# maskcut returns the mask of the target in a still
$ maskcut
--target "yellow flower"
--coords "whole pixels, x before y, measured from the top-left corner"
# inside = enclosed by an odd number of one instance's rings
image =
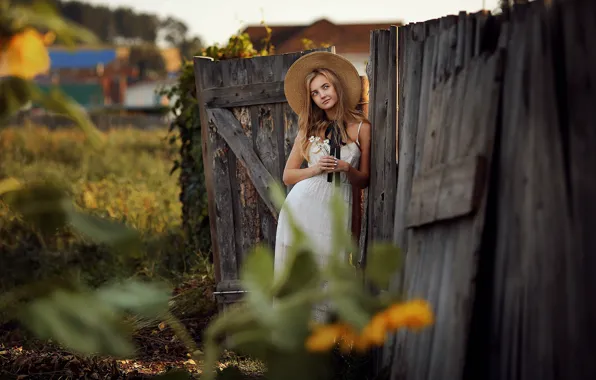
[[[308,338],[306,342],[306,347],[309,351],[314,352],[322,352],[327,351],[332,348],[338,339],[343,335],[345,331],[345,326],[338,324],[331,324],[329,325],[319,325],[314,328],[312,334]]]
[[[47,71],[50,66],[50,60],[48,51],[46,45],[46,37],[34,29],[28,28],[22,32],[13,36],[6,44],[0,54],[0,76],[15,76],[27,79],[31,79],[38,75]]]
[[[420,329],[433,323],[433,315],[428,303],[423,300],[413,300],[408,302],[395,304],[373,316],[369,322],[359,334],[351,325],[344,323],[311,326],[313,331],[306,342],[307,350],[314,352],[324,352],[329,350],[338,342],[341,352],[348,353],[352,350],[363,352],[373,346],[380,346],[384,344],[387,333],[401,328]]]
[[[375,345],[381,345],[384,343],[388,329],[388,321],[386,315],[383,313],[379,313],[374,316],[371,320],[365,327],[362,332],[363,338],[368,342]]]
[[[363,334],[358,334],[353,328],[349,327],[350,328],[346,328],[339,343],[340,350],[344,353],[348,353],[353,349],[359,352],[365,352],[371,345],[370,340]]]
[[[427,301],[421,300],[413,300],[405,303],[392,305],[385,312],[389,328],[395,330],[403,327],[417,330],[425,327],[433,323],[434,316]]]

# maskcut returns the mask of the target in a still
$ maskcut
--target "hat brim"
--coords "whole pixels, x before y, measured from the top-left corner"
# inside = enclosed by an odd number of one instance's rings
[[[305,80],[306,76],[316,69],[326,68],[332,70],[338,77],[342,85],[350,107],[355,108],[361,99],[362,87],[360,76],[357,70],[351,62],[345,58],[335,53],[321,51],[307,54],[296,60],[288,70],[284,80],[284,92],[288,103],[293,110],[298,114],[302,111],[306,103],[305,98],[310,98],[305,86]]]

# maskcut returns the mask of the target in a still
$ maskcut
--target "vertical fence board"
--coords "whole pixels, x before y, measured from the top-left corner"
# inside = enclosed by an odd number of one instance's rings
[[[409,199],[413,173],[414,145],[416,140],[419,100],[422,71],[424,28],[422,23],[407,29],[400,28],[400,38],[399,53],[400,59],[398,66],[400,77],[399,135],[399,149],[398,180],[396,186],[396,196],[394,219],[393,244],[401,248],[406,248],[405,220],[407,203],[396,201],[400,199]],[[403,335],[399,340],[395,337],[391,337],[391,345],[386,348],[393,349],[394,353],[385,353],[386,359],[385,365],[390,364],[386,360],[393,360],[394,355],[400,356],[404,353],[397,354],[402,347],[396,341],[403,341]],[[391,290],[401,290],[404,274],[402,270],[392,281]],[[401,364],[395,367],[394,377],[398,377],[402,368]]]
[[[575,363],[575,373],[569,373],[569,377],[581,378],[596,377],[596,363],[593,359],[596,355],[593,343],[596,339],[596,331],[590,327],[596,319],[596,303],[584,301],[591,297],[596,286],[596,277],[594,273],[596,266],[596,242],[592,227],[596,221],[596,204],[591,201],[596,193],[596,182],[590,173],[596,173],[596,128],[594,128],[596,96],[596,53],[593,47],[593,37],[596,33],[596,12],[592,1],[577,1],[577,7],[566,7],[561,10],[561,55],[565,57],[563,67],[559,67],[564,83],[559,90],[561,94],[561,101],[566,98],[566,103],[561,104],[562,116],[568,125],[562,132],[568,140],[567,155],[569,196],[574,220],[573,239],[574,245],[572,249],[573,254],[564,256],[569,262],[568,283],[574,278],[581,279],[576,285],[574,297],[569,297],[565,309],[569,316],[566,331],[575,342],[567,351],[569,363]]]
[[[280,108],[281,104],[273,105],[257,105],[249,107],[253,123],[252,129],[255,151],[268,171],[276,181],[281,181],[281,176],[279,170],[279,166],[280,158],[278,154],[278,136],[277,128],[279,121],[275,119],[275,110]],[[248,84],[268,82],[276,80],[276,67],[275,62],[278,57],[256,57],[246,61],[248,68]],[[267,244],[273,249],[275,245],[276,221],[262,199],[258,198],[257,203],[257,209],[259,225],[258,232],[259,241],[263,240]],[[249,233],[255,233],[255,231],[249,231]]]
[[[236,225],[241,227],[235,229],[234,233],[236,237],[236,252],[239,269],[245,256],[258,241],[261,223],[258,208],[262,201],[249,177],[247,167],[229,150],[230,180],[232,191],[233,209]],[[249,84],[248,60],[242,59],[222,60],[223,86],[230,86],[245,85]],[[249,107],[237,107],[230,109],[239,121],[246,135],[250,137],[254,131],[251,125],[251,112]]]
[[[237,280],[237,268],[236,255],[220,254],[222,252],[236,252],[236,242],[232,235],[227,232],[235,229],[232,206],[232,193],[230,182],[228,147],[224,140],[218,135],[213,125],[209,121],[205,110],[201,107],[201,120],[203,151],[203,161],[205,166],[206,184],[208,192],[210,220],[215,262],[219,262],[215,269],[220,281]],[[201,58],[195,58],[195,78],[197,85],[198,101],[202,102],[201,93],[203,89],[219,85],[223,80],[220,63]]]
[[[383,127],[384,137],[384,147],[385,155],[382,163],[382,169],[384,174],[383,189],[383,196],[384,202],[382,216],[380,239],[387,242],[392,240],[393,230],[393,223],[395,207],[395,196],[397,183],[396,148],[397,122],[397,87],[398,83],[397,70],[397,27],[392,27],[388,33],[386,64],[386,70],[384,76],[387,80],[386,101],[387,105],[385,126]]]

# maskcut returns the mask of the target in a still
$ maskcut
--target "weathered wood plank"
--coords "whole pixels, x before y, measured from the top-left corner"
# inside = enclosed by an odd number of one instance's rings
[[[226,232],[235,229],[231,206],[232,202],[232,195],[229,176],[227,149],[225,142],[210,127],[209,118],[203,105],[202,90],[205,86],[213,85],[221,81],[222,76],[220,63],[206,58],[195,57],[194,61],[198,103],[200,108],[202,145],[203,162],[205,166],[206,188],[207,188],[212,244],[216,277],[217,281],[237,279],[236,244],[233,236]]]
[[[278,141],[277,133],[278,122],[274,118],[273,113],[276,108],[282,107],[282,104],[268,105],[250,106],[251,117],[253,121],[252,130],[255,151],[265,167],[275,181],[281,181],[281,176],[279,170]],[[248,68],[249,83],[256,82],[273,81],[277,79],[275,63],[280,57],[275,56],[271,57],[257,57],[247,60]],[[268,208],[262,199],[257,199],[257,205],[258,215],[260,222],[260,230],[259,235],[270,248],[274,249],[275,245],[276,223],[275,217],[269,212]]]
[[[247,84],[223,87],[214,87],[203,90],[203,97],[208,108],[227,108],[279,103],[286,102],[283,86],[283,81],[268,82]]]
[[[473,14],[469,14],[466,19],[465,28],[465,34],[464,41],[465,45],[464,52],[464,65],[468,64],[473,56],[474,52],[475,41],[476,19]]]
[[[252,147],[251,142],[245,134],[239,122],[230,111],[222,109],[213,109],[208,111],[209,119],[213,124],[216,129],[217,133],[221,135],[239,160],[247,167],[250,178],[272,214],[277,215],[278,211],[269,197],[270,184],[273,178],[260,160]],[[222,128],[217,126],[225,126]]]
[[[434,28],[431,22],[417,24],[421,31],[416,32],[415,27],[406,44],[409,52],[417,52],[412,46],[420,49],[420,61],[410,61],[416,55],[410,56],[410,53],[405,57],[405,68],[408,73],[403,75],[406,82],[405,97],[404,102],[399,106],[403,109],[405,122],[404,133],[409,133],[405,130],[410,125],[414,140],[400,139],[400,157],[398,186],[404,186],[406,181],[410,181],[415,172],[421,149],[417,149],[420,132],[424,134],[424,124],[420,124],[421,120],[426,123],[427,102],[430,85],[432,66],[432,52],[434,39],[432,35]],[[408,376],[415,376],[410,365],[413,356],[416,343],[409,340],[409,334],[402,332],[395,336],[394,351],[391,370],[392,378],[404,378]],[[403,238],[401,246],[404,253],[404,264],[398,284],[400,290],[404,292],[409,289],[413,278],[417,276],[417,266],[420,262],[414,246],[410,247],[408,235],[412,234],[404,228],[398,234]],[[405,224],[405,211],[404,198],[410,191],[411,187],[403,187],[396,202],[396,209],[404,209],[399,215]],[[416,87],[410,87],[409,79],[416,80],[416,76],[411,77],[406,74],[415,73],[415,62],[420,62],[418,68],[419,72],[418,97],[408,96],[415,93]],[[413,43],[417,34],[421,35],[418,43]],[[410,175],[405,175],[403,171],[410,171]],[[411,145],[406,145],[407,141],[411,141]]]
[[[558,87],[561,116],[567,126],[562,132],[563,147],[568,166],[567,180],[574,224],[572,240],[574,244],[566,258],[569,262],[569,272],[575,280],[576,287],[573,297],[567,297],[566,319],[568,320],[566,329],[570,342],[566,348],[568,354],[567,363],[573,363],[575,372],[568,371],[568,378],[596,378],[596,363],[593,359],[596,355],[593,343],[596,339],[593,323],[596,318],[596,304],[583,301],[591,297],[596,286],[596,277],[594,273],[596,269],[596,239],[593,232],[593,227],[596,220],[596,205],[592,200],[596,191],[596,181],[593,174],[596,170],[596,128],[594,128],[596,96],[596,53],[593,48],[593,37],[596,33],[596,9],[592,1],[576,1],[572,7],[561,3],[560,23],[550,23],[560,27],[560,50],[553,53],[556,58],[554,64],[561,63],[560,57],[564,57],[564,67],[555,66],[558,74],[563,74],[565,79],[564,88]],[[569,144],[565,148],[565,140]]]
[[[475,31],[474,43],[473,56],[477,56],[481,54],[482,50],[483,36],[484,28],[489,17],[488,11],[480,11],[475,14],[475,21],[476,19],[475,26],[476,30]]]
[[[352,213],[351,228],[352,236],[355,242],[359,242],[362,229],[362,215],[364,206],[363,203],[363,189],[352,185],[352,204],[351,215]],[[360,76],[361,80],[362,92],[359,106],[356,108],[366,117],[368,117],[369,87],[368,77],[364,76]],[[359,253],[354,253],[354,255],[359,255]]]
[[[469,18],[467,13],[461,10],[458,15],[457,26],[457,32],[455,46],[456,51],[455,56],[454,67],[454,71],[459,72],[457,71],[461,70],[465,63],[466,45],[466,39],[467,23]]]
[[[382,75],[386,78],[387,86],[386,92],[387,104],[386,123],[383,130],[384,134],[384,147],[385,155],[382,164],[385,179],[383,184],[384,200],[384,211],[382,214],[382,222],[383,229],[379,237],[384,241],[391,241],[393,236],[393,226],[395,207],[395,198],[397,183],[397,165],[396,160],[397,148],[396,144],[397,132],[397,104],[398,94],[397,57],[397,42],[398,36],[397,27],[390,27],[388,34],[386,73]]]
[[[438,165],[413,180],[411,194],[407,217],[407,227],[414,227],[458,217],[469,215],[476,211],[483,193],[484,177],[486,173],[486,159],[481,156],[475,157],[466,157],[443,164]]]
[[[208,132],[208,128],[204,127],[206,118],[200,106],[203,102],[202,94],[202,90],[206,83],[204,84],[202,74],[213,61],[212,59],[203,57],[195,57],[193,61],[197,99],[200,108],[201,130],[201,146],[205,177],[205,186],[207,191],[209,220],[210,224],[211,248],[213,253],[214,271],[215,282],[221,280],[220,255],[220,250],[217,235],[215,198],[214,193],[213,168],[212,161],[213,153],[209,143]]]
[[[386,201],[386,175],[390,174],[385,172],[385,156],[390,155],[392,161],[394,158],[394,151],[388,152],[385,149],[385,136],[388,125],[388,113],[389,99],[386,73],[388,73],[389,57],[389,30],[376,30],[376,44],[375,42],[376,49],[373,73],[375,84],[373,88],[374,92],[374,110],[372,114],[371,124],[378,127],[372,128],[371,154],[371,172],[369,193],[369,197],[371,217],[369,220],[369,240],[385,240],[383,223]]]
[[[229,150],[230,180],[232,189],[233,211],[236,226],[238,226],[234,231],[237,244],[236,254],[239,268],[247,254],[258,241],[260,234],[260,221],[257,206],[259,202],[259,195],[252,182],[246,166],[235,154],[234,150]],[[251,60],[245,59],[222,60],[223,86],[248,85],[248,65]],[[234,116],[238,121],[242,131],[247,137],[251,138],[252,132],[251,118],[249,108],[245,107],[235,107],[230,109]],[[221,130],[224,126],[218,126]]]

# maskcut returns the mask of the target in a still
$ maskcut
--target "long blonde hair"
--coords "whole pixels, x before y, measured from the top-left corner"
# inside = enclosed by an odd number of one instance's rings
[[[334,87],[338,98],[336,106],[336,120],[341,136],[342,141],[347,143],[349,138],[346,131],[347,122],[369,122],[362,113],[350,107],[345,91],[336,74],[330,69],[321,68],[313,70],[305,79],[306,93],[309,95],[305,97],[305,105],[298,116],[299,128],[299,133],[302,137],[300,148],[301,155],[307,160],[309,159],[309,147],[310,145],[309,136],[320,136],[330,124],[331,120],[328,120],[325,111],[317,106],[310,95],[310,86],[313,79],[320,74],[326,77]]]

